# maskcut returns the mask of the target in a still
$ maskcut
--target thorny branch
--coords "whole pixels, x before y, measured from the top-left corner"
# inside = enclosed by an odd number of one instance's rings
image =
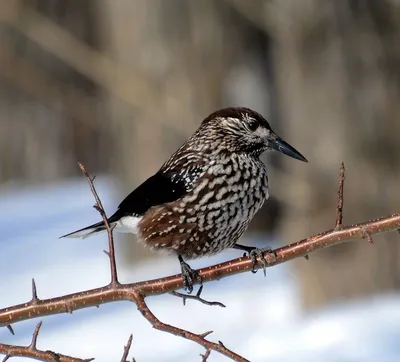
[[[225,308],[226,306],[222,303],[217,301],[211,302],[201,298],[201,294],[203,290],[203,285],[201,285],[198,291],[195,296],[191,295],[182,293],[174,291],[171,292],[171,294],[180,298],[182,298],[183,302],[183,305],[186,305],[186,301],[187,299],[191,299],[196,300],[206,305],[211,306],[219,306]]]
[[[108,256],[110,261],[111,279],[111,285],[119,285],[116,265],[114,243],[112,229],[109,224],[106,213],[104,209],[101,201],[94,186],[94,181],[95,177],[90,177],[85,168],[83,164],[78,163],[80,169],[87,180],[90,188],[95,199],[96,203],[94,207],[100,214],[102,218],[106,228],[108,236],[109,249],[106,253]]]
[[[95,306],[116,301],[126,300],[135,303],[142,314],[155,328],[193,341],[201,345],[207,350],[202,358],[206,360],[211,351],[216,351],[236,361],[244,362],[248,360],[230,350],[221,342],[215,343],[205,339],[212,331],[196,334],[164,323],[158,320],[148,307],[145,301],[146,297],[172,292],[183,287],[182,279],[180,274],[136,283],[122,284],[118,282],[115,263],[115,255],[112,231],[108,224],[107,228],[109,239],[109,253],[112,278],[111,283],[103,287],[84,291],[49,299],[37,299],[36,284],[32,282],[32,299],[27,303],[16,305],[0,310],[0,326],[10,327],[12,323],[43,316],[64,313]],[[304,257],[312,252],[343,243],[366,238],[371,241],[373,235],[400,229],[400,217],[399,213],[348,226],[342,226],[344,171],[344,166],[342,162],[340,174],[336,222],[335,228],[273,250],[276,258],[266,258],[268,267],[300,257]],[[223,263],[204,268],[198,271],[204,283],[246,272],[252,270],[252,261],[250,257],[243,256]],[[80,164],[81,169],[88,181],[96,200],[96,207],[102,215],[103,220],[107,218],[93,184],[93,180],[87,173],[84,167]],[[16,347],[0,344],[0,353],[11,355],[11,348],[23,348],[27,349],[30,347]],[[204,302],[199,293],[194,299]],[[256,266],[257,270],[262,267],[261,262]],[[42,361],[50,361],[43,356]],[[185,299],[188,297],[175,294]],[[76,359],[72,361],[83,361]]]
[[[121,360],[121,362],[128,362],[127,360],[128,356],[131,346],[133,338],[133,335],[131,334],[127,342],[127,344],[128,345],[124,346],[124,351]],[[133,357],[132,362],[135,362],[135,360]]]
[[[45,351],[37,349],[37,340],[38,336],[42,323],[43,322],[39,322],[36,327],[32,336],[31,342],[29,346],[16,346],[4,344],[0,344],[0,354],[6,355],[2,361],[5,362],[13,357],[29,357],[36,360],[54,362],[89,362],[94,360],[94,358],[86,359],[75,358],[50,351]]]

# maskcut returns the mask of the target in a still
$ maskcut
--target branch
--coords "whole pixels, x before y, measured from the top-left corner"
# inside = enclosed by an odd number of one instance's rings
[[[211,350],[208,349],[208,351],[207,349],[204,355],[200,354],[200,355],[202,358],[202,362],[207,362],[209,355],[210,357]]]
[[[124,351],[121,360],[121,362],[128,362],[127,360],[128,356],[131,346],[133,338],[133,337],[132,333],[129,338],[126,346],[124,346]],[[135,362],[135,359],[133,359],[132,362]]]
[[[102,287],[49,299],[38,299],[36,293],[36,286],[33,282],[34,289],[32,300],[26,303],[13,306],[0,310],[0,326],[8,326],[13,323],[34,318],[63,313],[70,313],[76,310],[91,307],[97,307],[103,304],[124,300],[133,302],[146,319],[157,329],[191,340],[201,345],[207,350],[217,351],[237,361],[245,361],[247,360],[228,349],[221,343],[210,342],[206,338],[211,332],[196,334],[164,323],[158,320],[152,313],[144,301],[146,297],[169,293],[183,287],[183,282],[180,274],[162,278],[134,283],[122,284],[115,282]],[[276,257],[270,258],[266,255],[267,267],[286,262],[293,259],[305,256],[313,252],[347,242],[365,238],[372,241],[372,236],[378,234],[400,229],[400,213],[348,226],[341,225],[341,221],[335,224],[340,226],[285,246],[272,250]],[[236,274],[247,272],[253,269],[252,261],[250,257],[243,256],[220,264],[201,269],[198,271],[204,283],[232,276]],[[110,250],[110,263],[112,272],[112,258],[115,258],[113,245],[112,230],[108,227]],[[86,173],[85,175],[95,196],[98,208],[102,211],[102,205],[97,200],[92,178]],[[343,182],[339,188],[339,197],[342,201],[338,203],[338,211],[343,209],[343,191]],[[263,267],[260,261],[254,268],[259,269]],[[344,168],[341,177],[344,181]],[[106,216],[103,209],[103,221]]]
[[[155,315],[151,312],[144,300],[144,296],[139,294],[135,298],[135,302],[137,305],[138,309],[142,314],[152,325],[156,329],[193,341],[204,347],[207,350],[213,350],[218,352],[230,358],[235,361],[240,362],[249,362],[248,360],[225,347],[221,342],[217,343],[211,342],[205,339],[213,331],[208,331],[201,334],[196,334],[180,328],[170,325],[164,323],[157,319]]]
[[[335,229],[339,229],[342,227],[343,217],[343,199],[344,189],[345,169],[344,164],[345,163],[341,162],[339,178],[338,196],[337,207],[337,212]]]
[[[29,346],[16,346],[4,344],[0,344],[0,353],[5,355],[3,362],[4,362],[13,357],[29,357],[36,360],[54,362],[89,362],[94,360],[94,358],[86,359],[75,358],[50,351],[49,350],[45,351],[37,349],[37,340],[38,336],[42,323],[43,322],[39,322],[36,327],[34,333],[33,333],[31,342]]]
[[[106,254],[108,255],[110,261],[111,279],[111,285],[119,285],[116,265],[115,256],[115,252],[113,236],[112,229],[109,224],[106,214],[100,199],[94,186],[94,181],[95,177],[91,178],[87,172],[83,164],[78,162],[79,167],[87,180],[90,188],[95,199],[96,203],[94,207],[100,214],[102,218],[106,228],[108,236],[109,250]]]
[[[219,306],[224,308],[226,307],[223,303],[215,301],[213,302],[208,301],[200,297],[203,290],[203,285],[201,285],[198,291],[195,296],[187,294],[180,293],[172,290],[171,294],[177,297],[182,298],[183,302],[183,305],[186,305],[186,300],[189,299],[197,300],[203,304],[210,306]]]

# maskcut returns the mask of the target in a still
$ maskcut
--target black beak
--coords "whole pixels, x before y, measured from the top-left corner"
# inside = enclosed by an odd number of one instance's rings
[[[299,152],[293,147],[286,142],[278,136],[274,136],[276,137],[270,139],[269,142],[269,146],[274,149],[286,155],[304,162],[308,162],[308,160]]]

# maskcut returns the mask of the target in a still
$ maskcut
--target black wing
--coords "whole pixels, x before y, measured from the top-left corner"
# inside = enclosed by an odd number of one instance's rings
[[[172,202],[183,196],[187,191],[186,183],[184,179],[178,177],[174,174],[163,173],[159,171],[140,185],[121,202],[115,214],[110,217],[110,221],[117,220],[126,215],[132,215],[141,216],[151,207],[165,203]]]

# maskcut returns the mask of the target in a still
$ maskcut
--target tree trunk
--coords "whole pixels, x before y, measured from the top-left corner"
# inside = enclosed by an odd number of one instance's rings
[[[399,76],[400,46],[400,7],[389,1],[306,1],[286,0],[273,2],[270,19],[276,44],[274,55],[277,77],[277,89],[280,109],[285,132],[283,136],[309,158],[309,165],[285,159],[286,172],[294,177],[283,183],[270,177],[279,189],[279,193],[285,196],[288,205],[282,227],[285,242],[291,242],[332,227],[335,221],[337,183],[340,161],[344,161],[347,169],[345,187],[344,222],[348,224],[398,211],[400,196],[398,189],[400,170],[398,134],[400,130]],[[296,267],[301,284],[305,308],[310,308],[339,299],[356,297],[375,292],[397,289],[400,285],[400,272],[398,235],[379,236],[373,246],[366,241],[339,246],[312,255],[310,261],[297,260]]]

